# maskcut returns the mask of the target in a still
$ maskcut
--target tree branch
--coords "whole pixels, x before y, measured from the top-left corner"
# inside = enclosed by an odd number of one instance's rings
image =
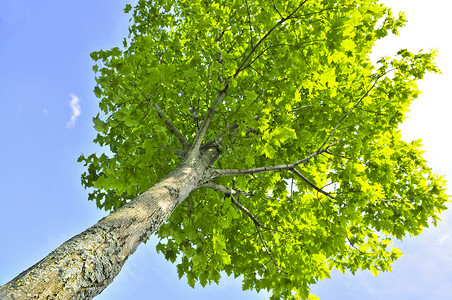
[[[237,207],[245,213],[253,222],[256,228],[259,238],[262,243],[266,253],[268,254],[271,259],[273,263],[277,268],[279,272],[281,272],[280,268],[273,256],[264,239],[261,233],[260,228],[269,229],[260,223],[257,219],[247,208],[242,205],[231,195],[231,202]]]
[[[266,228],[265,226],[261,224],[253,214],[245,207],[241,204],[231,195],[231,202],[238,208],[242,211],[252,220],[254,224],[258,227]]]
[[[211,189],[218,191],[222,193],[227,197],[231,197],[238,196],[236,197],[245,196],[255,196],[254,194],[245,192],[238,190],[229,188],[225,186],[212,181],[208,181],[200,187],[212,188]],[[276,229],[270,228],[264,225],[258,221],[256,217],[245,207],[242,205],[234,198],[235,199],[231,199],[231,201],[235,206],[241,210],[251,218],[255,224],[256,224],[261,228],[274,232],[278,232],[282,234],[287,234],[286,232],[280,231]]]
[[[210,181],[201,186],[204,187],[211,188],[218,191],[222,192],[226,196],[231,198],[231,202],[240,210],[243,212],[251,219],[255,226],[260,240],[266,253],[268,254],[274,265],[275,265],[279,272],[281,272],[280,268],[267,245],[267,244],[262,236],[260,228],[266,229],[274,232],[274,230],[265,226],[245,207],[235,199],[234,195],[240,196],[241,195],[253,195],[248,193],[247,193],[228,188],[225,186],[219,184],[212,181]]]
[[[209,127],[212,121],[213,117],[215,113],[215,107],[219,102],[223,101],[227,94],[227,92],[229,85],[227,82],[223,90],[219,91],[218,95],[216,99],[209,109],[207,114],[204,120],[201,128],[196,136],[192,146],[192,150],[193,149],[199,150],[202,144],[202,142],[207,133]]]
[[[210,108],[206,117],[204,120],[201,128],[196,136],[194,143],[193,141],[192,149],[200,149],[203,140],[206,134],[215,113],[215,106],[224,99],[227,94],[229,83],[226,83],[224,89],[220,91],[216,99]],[[278,23],[269,30],[264,37],[261,38],[258,42],[252,49],[248,55],[243,61],[233,76],[234,80],[240,72],[259,46],[275,29],[293,16],[308,0],[303,0],[299,5],[292,13],[285,18],[281,19]],[[219,81],[225,81],[222,77]]]
[[[189,111],[192,115],[193,123],[195,127],[195,132],[198,133],[199,129],[199,122],[196,109],[193,107],[189,107]]]
[[[336,125],[333,130],[318,149],[307,157],[293,163],[289,164],[269,166],[265,167],[261,167],[246,169],[214,169],[212,173],[212,179],[218,177],[227,176],[244,175],[269,172],[287,170],[294,170],[295,167],[308,161],[314,157],[325,152],[331,154],[328,150],[332,146],[338,141],[336,141],[325,147],[328,142],[341,124],[344,120],[362,101],[371,91],[376,85],[379,79],[393,70],[391,70],[381,75],[379,75],[373,84],[371,88],[366,91],[366,92],[357,102],[341,119]]]
[[[235,189],[231,189],[225,186],[212,181],[209,181],[205,183],[200,187],[204,187],[212,189],[218,191],[222,193],[227,197],[238,196],[253,196],[253,194],[251,193],[243,192]]]
[[[327,151],[332,146],[337,142],[334,142],[327,147],[323,149],[319,149],[308,156],[300,160],[290,164],[276,165],[271,166],[261,167],[246,169],[212,169],[212,179],[219,177],[226,176],[246,175],[253,174],[271,172],[276,171],[291,170],[295,168],[295,167],[299,165],[307,162],[316,156]]]
[[[318,187],[303,175],[298,171],[296,169],[292,169],[291,171],[303,180],[309,185],[316,190],[321,193],[332,199],[335,199],[335,197],[330,194],[326,192],[322,189]]]
[[[184,157],[186,153],[183,150],[179,149],[175,149],[167,146],[163,144],[160,144],[160,147],[164,149],[169,149],[173,151],[175,155],[176,156],[182,158]]]
[[[346,159],[350,159],[345,156],[338,154],[328,151],[325,151],[325,153],[335,156],[340,157]]]
[[[227,197],[231,197],[231,201],[236,207],[242,211],[247,215],[248,215],[255,225],[261,228],[272,231],[278,231],[271,228],[267,227],[261,223],[259,221],[249,210],[237,201],[234,197],[235,196],[253,196],[253,194],[233,189],[231,189],[225,186],[212,181],[210,181],[202,185],[202,187],[210,188],[220,192],[224,194]]]
[[[303,0],[299,5],[293,12],[286,17],[282,19],[267,32],[257,43],[251,50],[247,57],[244,59],[233,76],[234,80],[243,69],[245,65],[252,56],[257,49],[263,42],[263,41],[267,39],[274,30],[285,22],[289,19],[293,17],[293,16],[307,1],[308,0]]]
[[[212,142],[209,144],[219,146],[222,142],[222,138],[225,134],[234,132],[238,127],[238,125],[236,121],[233,122],[233,123],[228,126],[222,131],[217,134],[215,138],[215,139],[210,141],[205,144],[207,144],[210,142]],[[205,146],[204,144],[203,146]]]
[[[355,104],[341,119],[336,125],[332,132],[329,134],[327,138],[324,142],[320,147],[319,149],[322,149],[328,142],[333,135],[344,120],[362,101],[373,89],[376,85],[379,79],[391,71],[389,71],[381,75],[379,75],[373,84],[370,89],[367,90],[364,94]]]
[[[275,4],[274,0],[272,0],[273,7],[280,17],[282,20],[283,18],[283,16],[282,15],[277,8]]]
[[[179,141],[184,149],[188,149],[190,148],[190,144],[186,138],[180,131],[172,122],[170,119],[168,119],[157,103],[153,102],[155,103],[153,105],[156,110],[160,118],[164,120],[165,124],[170,131]]]
[[[251,16],[249,8],[248,1],[245,0],[246,6],[247,7],[248,21],[250,36],[250,44],[252,49],[254,47],[253,38],[253,33],[252,33],[253,31],[251,23]]]
[[[276,267],[280,273],[282,272],[278,264],[272,254],[261,234],[261,232],[258,225],[256,224],[255,223],[256,228],[259,238],[262,243],[266,253],[268,254],[273,263]]]
[[[251,67],[251,65],[265,53],[272,48],[280,47],[281,46],[285,46],[299,49],[300,48],[302,47],[301,44],[299,45],[286,44],[282,43],[283,44],[278,44],[269,46],[263,50],[250,62],[245,66],[241,69],[244,70],[249,67]],[[307,41],[305,44],[306,46],[310,45],[314,45],[319,41],[312,41],[308,43]]]

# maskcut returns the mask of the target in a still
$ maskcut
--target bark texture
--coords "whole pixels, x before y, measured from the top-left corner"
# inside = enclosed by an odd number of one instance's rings
[[[4,285],[0,287],[0,299],[91,299],[102,292],[113,280],[120,271],[126,260],[149,235],[156,231],[164,221],[168,219],[176,207],[194,190],[201,186],[204,181],[210,177],[210,165],[218,158],[218,150],[213,148],[191,154],[174,170],[163,179],[133,200],[101,220],[83,232],[71,238],[40,261]]]

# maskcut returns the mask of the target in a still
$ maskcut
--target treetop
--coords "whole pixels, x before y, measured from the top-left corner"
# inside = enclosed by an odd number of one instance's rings
[[[390,265],[403,254],[391,245],[391,240],[420,234],[423,228],[436,223],[448,200],[444,181],[430,170],[422,156],[421,141],[403,142],[398,126],[403,121],[411,102],[420,95],[416,83],[427,72],[439,72],[434,62],[435,52],[400,50],[394,58],[384,57],[373,65],[369,57],[375,42],[391,33],[396,34],[406,21],[403,14],[394,17],[390,9],[372,0],[279,1],[215,0],[141,1],[135,6],[127,5],[124,12],[132,14],[129,34],[122,46],[92,53],[97,84],[94,89],[101,112],[93,119],[98,135],[94,141],[105,148],[105,154],[80,155],[79,160],[87,166],[82,182],[99,208],[114,211],[164,177],[191,153],[215,147],[221,153],[211,168],[210,177],[179,206],[157,233],[161,240],[156,249],[170,261],[176,262],[179,276],[185,276],[191,286],[219,281],[222,270],[228,275],[243,276],[243,289],[271,290],[273,299],[304,299],[309,297],[309,285],[328,277],[332,269],[356,271],[365,268],[374,273],[390,270]]]

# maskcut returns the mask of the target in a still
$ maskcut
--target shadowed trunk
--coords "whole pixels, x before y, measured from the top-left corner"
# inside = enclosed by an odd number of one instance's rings
[[[210,177],[209,168],[219,155],[216,148],[205,150],[201,155],[198,151],[189,155],[170,173],[166,177],[125,205],[86,230],[68,240],[43,259],[4,285],[0,287],[0,299],[91,299],[102,292],[113,280],[117,276],[128,257],[132,254],[142,242],[159,228],[161,224],[169,218],[174,210],[182,201],[186,199],[190,192],[202,185],[203,181]]]

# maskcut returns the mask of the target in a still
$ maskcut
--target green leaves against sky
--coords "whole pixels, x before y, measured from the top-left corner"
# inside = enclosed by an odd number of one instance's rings
[[[126,12],[132,11],[130,33],[121,47],[93,52],[97,84],[93,92],[100,98],[100,114],[94,118],[95,129],[100,133],[94,141],[105,148],[105,153],[79,157],[88,168],[82,177],[83,184],[91,189],[90,199],[100,208],[114,210],[150,187],[176,167],[184,153],[181,140],[168,125],[169,120],[189,143],[193,142],[210,108],[215,104],[215,114],[204,141],[219,141],[221,155],[213,167],[226,170],[245,169],[242,175],[218,176],[214,182],[239,192],[232,199],[213,189],[201,188],[191,193],[158,232],[161,240],[156,249],[177,265],[179,276],[186,276],[190,285],[218,282],[222,271],[229,275],[243,276],[243,289],[271,290],[275,299],[303,299],[308,297],[310,284],[329,276],[331,269],[348,270],[368,269],[374,273],[390,270],[390,265],[402,254],[391,246],[391,240],[419,234],[431,221],[435,224],[447,201],[444,182],[427,167],[418,141],[403,142],[397,127],[403,120],[411,101],[420,94],[415,83],[427,72],[439,72],[433,62],[434,53],[400,50],[396,58],[382,58],[377,65],[372,65],[369,55],[376,40],[396,31],[405,23],[404,15],[394,17],[390,10],[375,1],[366,0],[320,1],[253,1],[239,0],[217,1],[139,1],[135,9],[127,5]],[[249,169],[292,164],[312,155],[310,159],[286,169],[269,172],[245,172]],[[214,104],[219,93],[226,93],[224,100]]]

